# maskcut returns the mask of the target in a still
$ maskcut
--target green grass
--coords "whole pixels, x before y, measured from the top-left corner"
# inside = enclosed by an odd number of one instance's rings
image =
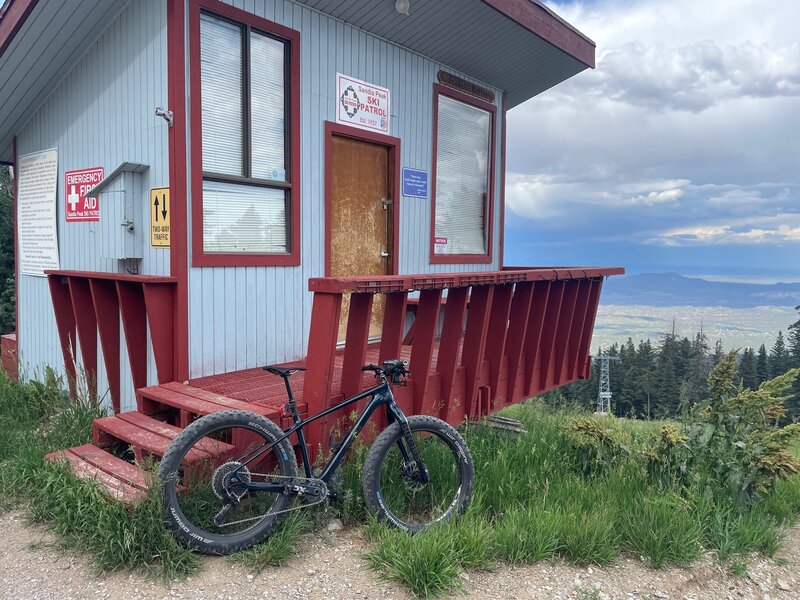
[[[253,572],[286,563],[297,551],[298,542],[336,515],[348,525],[361,526],[367,539],[366,561],[384,577],[403,583],[418,597],[439,596],[460,588],[464,570],[491,570],[499,564],[529,564],[544,560],[562,560],[578,565],[613,563],[623,551],[640,556],[653,567],[689,564],[704,552],[712,551],[731,573],[745,574],[748,557],[753,552],[772,557],[779,548],[786,528],[794,524],[800,515],[800,477],[778,482],[774,490],[746,509],[718,491],[688,492],[647,465],[646,453],[661,430],[658,424],[607,418],[598,421],[611,440],[592,446],[578,442],[573,424],[586,419],[586,415],[548,410],[534,403],[510,407],[504,413],[525,423],[527,434],[508,435],[476,423],[461,428],[476,462],[476,485],[472,504],[463,518],[413,536],[378,523],[367,514],[361,491],[360,472],[366,449],[359,446],[338,474],[338,501],[328,509],[293,512],[267,542],[230,558]],[[78,547],[92,555],[99,571],[134,569],[159,579],[181,578],[198,568],[198,556],[178,545],[163,526],[159,494],[155,490],[145,501],[130,508],[112,501],[93,483],[76,480],[63,465],[46,464],[42,459],[48,451],[89,442],[92,420],[101,413],[85,403],[70,404],[54,385],[12,385],[0,376],[0,510],[23,504],[30,518],[55,532],[65,547]]]

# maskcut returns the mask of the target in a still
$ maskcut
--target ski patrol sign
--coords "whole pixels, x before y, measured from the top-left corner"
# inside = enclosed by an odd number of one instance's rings
[[[86,193],[98,185],[104,179],[104,167],[99,167],[90,168],[65,172],[65,186],[64,190],[65,202],[65,221],[70,222],[99,222],[100,214],[99,198],[86,197]]]

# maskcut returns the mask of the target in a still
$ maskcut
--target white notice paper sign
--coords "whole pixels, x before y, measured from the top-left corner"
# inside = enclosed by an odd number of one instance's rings
[[[341,74],[337,72],[337,105],[336,122],[386,134],[389,134],[390,114],[390,90],[382,87]]]
[[[19,270],[22,275],[44,276],[45,269],[59,269],[59,260],[57,234],[57,206],[56,201],[58,165],[58,153],[57,148],[20,156],[18,160],[18,176],[17,215]]]

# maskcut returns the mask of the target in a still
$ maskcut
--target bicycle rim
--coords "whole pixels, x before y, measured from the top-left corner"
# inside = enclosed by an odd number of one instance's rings
[[[242,481],[288,484],[292,474],[285,466],[287,461],[279,455],[283,450],[278,446],[265,451],[270,442],[261,432],[252,427],[237,424],[219,426],[205,433],[204,437],[185,443],[180,449],[179,467],[172,481],[166,483],[175,487],[171,505],[195,529],[194,534],[219,540],[238,537],[252,533],[263,526],[265,519],[275,519],[292,502],[289,497],[281,493],[248,490],[244,485],[231,481],[234,475]],[[252,462],[247,462],[252,456],[256,456]]]
[[[411,433],[428,475],[428,481],[423,483],[416,463],[413,459],[406,461],[403,455],[411,457],[406,440],[401,436],[389,446],[380,466],[378,477],[379,501],[390,521],[405,528],[418,529],[448,518],[457,507],[461,495],[463,474],[461,470],[460,452],[456,446],[438,430],[432,429],[417,429]]]

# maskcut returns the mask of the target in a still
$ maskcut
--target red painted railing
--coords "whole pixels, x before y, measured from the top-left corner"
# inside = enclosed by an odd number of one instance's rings
[[[122,322],[134,389],[147,386],[147,327],[149,323],[153,350],[159,383],[172,382],[174,374],[174,297],[176,278],[94,272],[46,270],[55,313],[57,327],[71,393],[74,397],[76,393],[76,332],[91,398],[96,399],[97,358],[97,340],[99,334],[114,414],[120,411],[120,315]]]
[[[314,293],[304,393],[310,415],[320,411],[370,384],[360,370],[366,359],[374,294],[386,295],[378,357],[380,361],[408,355],[410,360],[409,386],[396,388],[395,394],[400,406],[410,414],[434,414],[453,424],[482,415],[590,374],[589,350],[603,278],[624,273],[622,268],[510,268],[495,272],[487,272],[309,279],[309,290]],[[342,297],[351,294],[340,381],[334,381]],[[316,422],[310,433],[310,445],[327,447],[330,429],[341,415],[334,414],[324,422]],[[420,292],[412,301],[416,306],[410,348],[403,346],[409,292]]]

